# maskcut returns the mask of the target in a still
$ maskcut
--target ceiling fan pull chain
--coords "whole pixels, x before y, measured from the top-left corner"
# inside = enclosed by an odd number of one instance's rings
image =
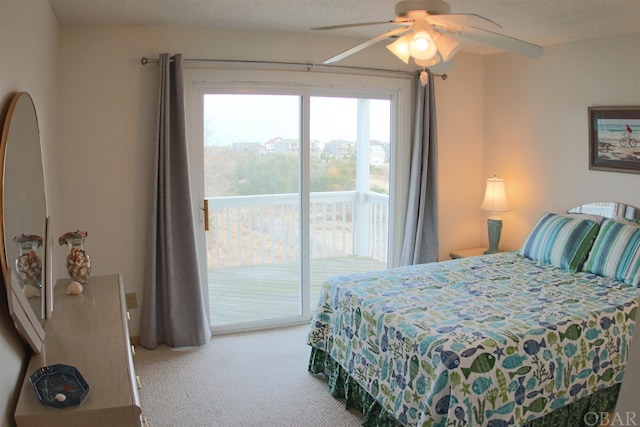
[[[429,77],[428,72],[424,67],[420,74],[420,80],[421,84],[423,87],[428,85]]]

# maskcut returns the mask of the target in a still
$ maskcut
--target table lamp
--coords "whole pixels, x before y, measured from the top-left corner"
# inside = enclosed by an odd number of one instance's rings
[[[488,219],[488,231],[489,247],[485,254],[491,254],[499,252],[498,246],[501,234],[502,225],[502,221],[499,216],[499,212],[505,212],[510,211],[510,207],[506,197],[504,184],[504,180],[496,177],[488,178],[484,199],[481,205],[481,209],[492,212]]]

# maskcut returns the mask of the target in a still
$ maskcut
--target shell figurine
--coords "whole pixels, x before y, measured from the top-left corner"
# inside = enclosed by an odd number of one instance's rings
[[[66,292],[67,294],[72,295],[78,295],[82,293],[83,291],[83,285],[80,283],[76,281],[71,281],[68,286]]]
[[[40,297],[41,295],[41,290],[36,287],[32,285],[26,285],[23,289],[24,295],[28,298],[33,298]]]

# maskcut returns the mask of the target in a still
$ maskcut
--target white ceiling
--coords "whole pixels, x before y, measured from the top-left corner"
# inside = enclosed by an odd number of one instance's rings
[[[203,26],[221,29],[268,30],[307,32],[313,27],[359,22],[383,21],[393,19],[396,0],[138,0],[49,0],[61,25],[118,25],[122,24]],[[474,13],[492,20],[503,26],[499,33],[544,46],[560,43],[640,33],[640,0],[448,0],[453,13]],[[387,25],[338,30],[332,30],[329,34],[350,36],[368,39],[393,28]],[[481,54],[497,52],[495,49],[469,43],[463,45],[462,50]]]

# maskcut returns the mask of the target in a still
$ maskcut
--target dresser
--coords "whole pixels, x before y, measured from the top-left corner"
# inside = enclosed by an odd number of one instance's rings
[[[69,280],[58,280],[54,291],[55,301],[53,316],[45,322],[46,336],[42,353],[31,357],[15,411],[16,427],[116,427],[139,427],[143,424],[138,389],[139,382],[135,374],[132,348],[129,340],[128,317],[121,275],[92,276],[81,295],[67,295],[66,290]],[[90,387],[89,394],[82,404],[60,409],[41,406],[28,377],[40,367],[56,364],[64,364],[76,367]]]

